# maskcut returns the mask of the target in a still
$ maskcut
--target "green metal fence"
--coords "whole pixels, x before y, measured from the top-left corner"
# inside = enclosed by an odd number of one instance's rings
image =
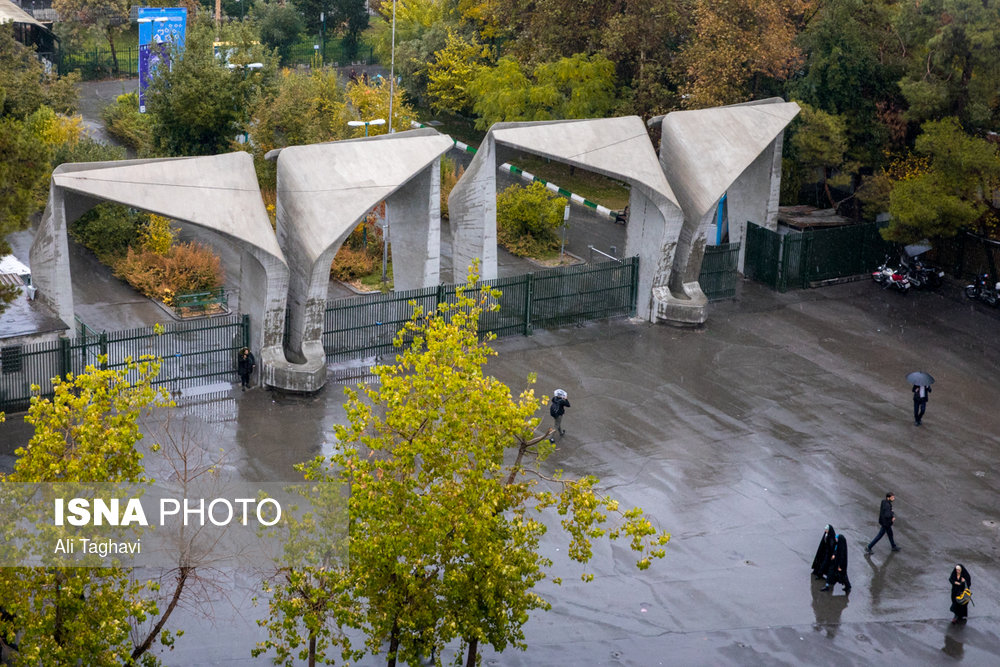
[[[89,365],[98,366],[104,356],[103,368],[124,368],[129,357],[136,359],[147,354],[161,358],[161,370],[153,384],[166,386],[172,391],[213,379],[226,381],[235,379],[235,359],[237,350],[249,341],[249,318],[245,316],[218,317],[199,323],[184,323],[95,334],[85,334],[44,343],[0,347],[0,412],[24,411],[30,403],[32,385],[39,385],[41,396],[51,396],[51,379],[71,373],[79,374]]]
[[[744,265],[744,275],[748,278],[765,284],[774,289],[778,289],[778,279],[781,272],[780,267],[782,243],[781,235],[748,221],[746,236],[746,247]]]
[[[753,223],[748,223],[746,252],[744,272],[746,276],[782,291],[792,288],[803,288],[821,281],[862,274],[877,266],[887,254],[892,255],[896,253],[895,245],[882,239],[876,223],[866,223],[832,228],[801,231],[789,231],[783,234],[763,228]]]
[[[735,297],[739,277],[738,270],[739,251],[741,247],[739,243],[730,243],[706,247],[698,282],[709,301],[715,301]]]
[[[89,80],[100,79],[114,76],[121,77],[138,77],[138,66],[139,50],[138,46],[123,46],[115,49],[113,58],[110,49],[96,49],[75,52],[61,51],[58,56],[57,63],[58,72],[62,75],[76,70],[80,71],[83,80]]]
[[[535,328],[541,329],[579,322],[634,314],[637,294],[638,257],[623,260],[545,270],[534,273],[479,282],[500,290],[497,310],[484,313],[480,320],[480,333],[493,332],[499,337],[514,335],[530,335]],[[326,310],[322,339],[329,362],[391,354],[394,350],[393,339],[412,314],[414,304],[429,312],[440,303],[454,300],[457,284],[394,293],[351,297],[330,302]]]
[[[968,278],[988,271],[992,277],[1000,274],[1000,242],[965,231],[949,239],[937,239],[932,243],[933,247],[927,258],[930,262],[940,267],[956,278]]]

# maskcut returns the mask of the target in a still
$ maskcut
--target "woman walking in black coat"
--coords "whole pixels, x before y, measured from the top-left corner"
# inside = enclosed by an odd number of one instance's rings
[[[812,572],[817,579],[823,579],[827,571],[831,556],[836,545],[836,534],[834,529],[830,524],[826,525],[812,565]]]
[[[967,588],[971,588],[971,576],[962,564],[958,564],[952,571],[949,578],[951,585],[951,610],[954,615],[952,620],[952,624],[967,621],[968,607],[968,599],[960,601],[959,599]]]
[[[827,571],[827,584],[820,590],[832,590],[837,583],[843,584],[844,592],[849,594],[851,590],[851,584],[848,575],[848,553],[846,537],[842,535],[838,535],[834,552],[830,560],[830,565]]]

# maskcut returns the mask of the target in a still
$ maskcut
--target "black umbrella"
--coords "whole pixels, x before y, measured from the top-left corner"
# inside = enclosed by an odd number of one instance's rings
[[[934,378],[928,373],[920,371],[916,371],[908,374],[906,378],[909,383],[913,385],[924,386],[928,386],[934,383]]]

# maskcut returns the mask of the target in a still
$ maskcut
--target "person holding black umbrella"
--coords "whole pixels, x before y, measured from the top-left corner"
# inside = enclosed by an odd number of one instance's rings
[[[931,388],[930,386],[934,381],[933,377],[926,373],[920,371],[911,373],[907,376],[907,380],[912,383],[912,389],[914,405],[914,420],[916,426],[920,426],[925,412]]]

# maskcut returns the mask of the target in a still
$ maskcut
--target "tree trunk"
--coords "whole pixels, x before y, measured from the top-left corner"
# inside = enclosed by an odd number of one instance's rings
[[[387,667],[396,667],[397,652],[399,647],[399,634],[398,619],[393,622],[392,629],[390,635],[390,643],[387,662]]]
[[[136,647],[132,653],[130,664],[134,664],[140,656],[149,649],[176,607],[178,603],[187,580],[193,568],[187,566],[180,568],[176,586],[170,601],[165,611],[155,625],[150,631],[144,641]]]
[[[475,667],[478,650],[478,640],[474,638],[468,641],[468,649],[465,667]]]
[[[308,667],[315,667],[316,663],[316,639],[315,634],[311,634],[309,640],[309,648]]]
[[[119,72],[119,66],[116,52],[113,32],[115,28],[109,24],[106,31],[107,37],[109,44],[112,61],[112,74],[117,75]]]

